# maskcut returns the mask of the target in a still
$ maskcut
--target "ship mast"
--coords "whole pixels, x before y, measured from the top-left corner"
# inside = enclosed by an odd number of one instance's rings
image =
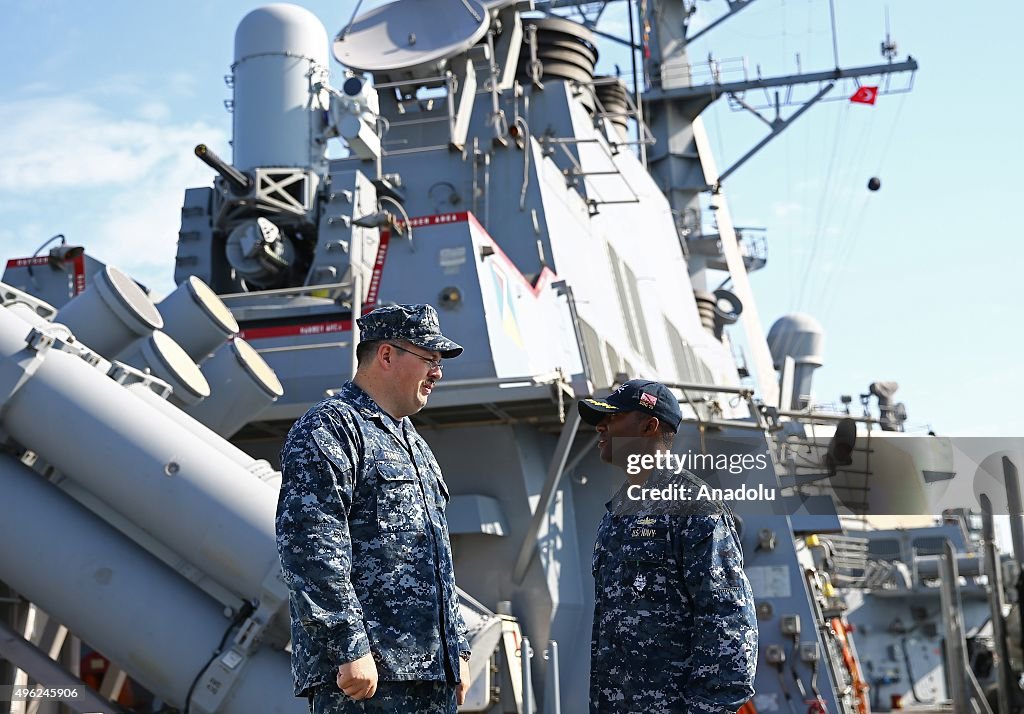
[[[643,87],[640,117],[647,125],[655,142],[641,157],[669,200],[695,291],[709,291],[708,270],[727,269],[731,289],[744,306],[740,317],[762,397],[767,404],[778,405],[778,387],[772,362],[748,278],[748,271],[762,266],[764,261],[755,261],[732,224],[724,189],[725,180],[826,95],[844,96],[835,87],[855,91],[863,78],[876,77],[880,94],[909,91],[918,63],[911,57],[895,63],[895,47],[887,37],[882,49],[886,64],[841,68],[833,13],[833,69],[771,77],[749,76],[744,65],[738,78],[726,78],[721,63],[710,56],[706,64],[694,66],[688,55],[688,45],[737,15],[757,0],[726,0],[727,11],[694,34],[688,34],[696,8],[696,1],[628,0],[631,28],[635,11],[641,36],[624,40],[597,33],[628,46],[634,57],[638,51],[643,55],[643,78],[634,70],[634,88]],[[718,171],[700,114],[724,95],[735,108],[747,111],[767,125],[768,134],[723,171]],[[552,0],[537,7],[550,15],[557,8],[571,8],[592,31],[610,1],[594,3],[583,0]],[[700,195],[709,193],[717,234],[705,234]],[[744,92],[763,89],[768,100],[760,105],[747,102]],[[814,94],[806,99],[796,98],[792,90],[799,85],[818,85]],[[889,80],[892,75],[910,72],[907,84],[895,88]],[[792,108],[787,117],[782,114],[783,108]]]

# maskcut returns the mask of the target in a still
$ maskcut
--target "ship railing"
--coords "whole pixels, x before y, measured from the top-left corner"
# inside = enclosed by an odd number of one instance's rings
[[[223,294],[217,296],[226,303],[241,303],[246,302],[245,298],[256,299],[266,296],[315,296],[314,294],[323,291],[341,290],[347,292],[351,292],[354,285],[352,281],[338,282],[273,289]]]
[[[696,423],[701,430],[708,428],[729,428],[765,432],[770,429],[771,425],[754,399],[754,390],[748,387],[682,382],[664,382],[665,386],[680,391],[683,396],[681,403],[688,405],[695,416],[691,418],[684,415],[684,422]],[[713,416],[724,412],[721,406],[721,399],[720,395],[729,395],[732,401],[743,400],[747,402],[748,410],[754,420],[724,419]],[[702,415],[702,411],[711,414],[710,418]]]
[[[560,149],[570,163],[570,167],[563,170],[567,186],[572,188],[578,185],[578,179],[593,176],[618,176],[632,197],[625,199],[603,199],[594,188],[592,184],[588,183],[588,193],[598,194],[598,198],[587,197],[587,203],[592,216],[598,213],[597,207],[601,205],[620,204],[635,204],[640,202],[639,196],[622,173],[614,163],[614,155],[606,141],[595,138],[559,137],[541,136],[539,141],[547,153],[554,153],[554,147]],[[602,149],[612,168],[605,170],[588,171],[583,168],[579,161],[567,147],[580,144],[595,144]]]
[[[870,416],[853,416],[849,414],[819,411],[812,407],[804,410],[773,410],[773,417],[809,426],[809,433],[801,438],[791,434],[785,439],[776,441],[777,461],[781,466],[780,477],[784,489],[793,489],[806,495],[830,495],[852,511],[863,516],[868,506],[873,448],[871,440],[878,420]],[[823,461],[825,452],[835,432],[830,427],[845,419],[866,425],[866,433],[863,439],[859,437],[851,452],[863,456],[856,462],[864,466],[837,466],[834,473],[830,472]],[[859,485],[851,480],[850,476],[863,476]],[[842,474],[846,479],[836,480],[836,474]]]
[[[576,397],[572,382],[561,369],[543,373],[519,376],[446,379],[438,382],[431,398],[430,406],[414,418],[415,423],[434,428],[458,426],[469,424],[526,422],[562,428],[566,422],[567,415],[575,411],[570,409]]]
[[[749,73],[747,57],[736,57],[716,59],[710,53],[706,62],[677,64],[673,63],[663,66],[658,74],[652,78],[652,84],[658,87],[667,88],[681,86],[696,86],[721,84],[727,81],[749,81]]]
[[[402,89],[418,90],[424,87],[444,90],[437,96],[414,96],[413,98],[397,100],[399,111],[408,118],[386,120],[381,136],[382,154],[392,156],[442,150],[446,150],[459,143],[459,114],[456,104],[456,96],[458,92],[458,79],[452,71],[441,75],[430,77],[379,83],[374,85],[375,90],[398,90],[399,95],[405,98],[406,94]],[[384,140],[388,131],[397,128],[433,124],[448,123],[449,143],[426,146],[418,146],[404,149],[398,148],[388,148]],[[435,111],[435,102],[444,108],[443,112]],[[415,105],[419,109],[410,112],[407,105]]]
[[[799,422],[811,425],[822,425],[836,422],[846,419],[850,419],[858,423],[866,424],[870,430],[874,425],[879,424],[879,420],[870,416],[856,416],[848,413],[825,411],[814,408],[810,408],[802,410],[778,410],[778,416],[786,417]]]
[[[742,257],[749,273],[762,267],[767,263],[767,230],[762,227],[735,227]]]
[[[246,292],[229,294],[220,296],[224,304],[236,303],[234,313],[237,319],[245,319],[246,307],[243,298],[249,298],[251,302],[260,302],[264,296],[305,296],[322,299],[324,304],[342,304],[342,299],[332,299],[325,297],[335,290],[348,297],[348,306],[351,312],[351,324],[349,330],[352,345],[358,344],[358,327],[355,318],[363,313],[363,277],[356,271],[350,281],[275,289],[250,293]],[[350,350],[350,364],[351,374],[355,374],[357,367],[357,352],[354,348]],[[318,345],[326,348],[347,347],[343,342]]]
[[[778,77],[765,77],[759,64],[751,70],[745,57],[717,59],[710,55],[704,63],[669,63],[651,77],[651,88],[655,94],[668,93],[678,99],[702,97],[716,98],[725,95],[732,111],[775,110],[784,106],[800,106],[819,101],[848,101],[850,96],[866,82],[878,87],[878,95],[903,94],[912,90],[918,64],[909,56],[905,61],[853,68],[838,68],[809,72],[805,72],[799,59],[794,74]],[[834,90],[825,97],[821,91],[827,87]],[[806,91],[797,91],[803,84],[808,86]]]
[[[710,267],[723,270],[727,269],[717,226],[712,224],[707,227],[701,224],[692,224],[696,227],[690,228],[685,221],[690,219],[683,218],[681,224],[677,221],[677,228],[682,224],[681,233],[685,238],[684,245],[688,252],[709,257],[712,262]],[[740,254],[748,273],[765,267],[768,258],[766,229],[759,227],[737,227],[735,229],[737,235]]]
[[[872,567],[869,555],[869,539],[860,537],[836,535],[818,535],[818,541],[824,549],[824,564],[831,573],[833,581],[836,585],[854,587],[864,587],[867,583],[876,581],[881,575],[877,568]]]
[[[830,82],[836,83],[830,92],[816,101],[824,102],[848,102],[850,96],[865,84],[878,86],[877,96],[905,94],[913,90],[916,71],[907,63],[900,63],[904,65],[891,72],[887,72],[888,65],[879,65],[877,74],[837,77],[829,77],[784,85],[786,89],[781,95],[768,88],[755,87],[735,92],[729,91],[725,92],[730,111],[773,110],[786,106],[796,106],[806,104],[811,95],[818,92]],[[805,83],[809,86],[806,92],[795,91],[799,85]],[[748,95],[751,91],[760,91],[760,100]],[[904,72],[908,72],[905,77],[901,76]]]

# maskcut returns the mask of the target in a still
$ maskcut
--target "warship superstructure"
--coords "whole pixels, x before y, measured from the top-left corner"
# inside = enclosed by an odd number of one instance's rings
[[[174,276],[177,290],[160,300],[80,246],[61,244],[44,255],[10,259],[0,287],[0,490],[11,514],[0,521],[0,580],[9,588],[0,655],[10,661],[2,682],[69,687],[88,675],[82,653],[102,671],[85,697],[63,701],[75,711],[303,712],[307,704],[290,696],[286,594],[272,539],[278,452],[291,421],[352,376],[358,332],[353,318],[379,304],[431,302],[446,332],[465,346],[414,421],[437,457],[452,494],[448,517],[464,613],[472,631],[474,684],[463,712],[586,712],[594,533],[621,474],[600,462],[574,402],[637,376],[658,379],[675,389],[685,414],[675,451],[714,457],[691,468],[735,504],[761,629],[754,712],[863,712],[916,704],[972,711],[987,699],[968,681],[949,675],[981,648],[977,603],[944,574],[976,547],[967,530],[949,519],[928,537],[952,540],[958,553],[880,552],[881,535],[851,532],[848,517],[873,513],[929,513],[948,442],[907,438],[893,382],[870,385],[863,417],[821,412],[810,401],[813,371],[824,363],[822,329],[807,315],[784,316],[765,336],[747,274],[767,264],[761,235],[734,228],[724,188],[729,175],[830,92],[853,94],[863,85],[894,92],[893,78],[913,76],[917,63],[890,50],[882,64],[778,77],[697,75],[686,46],[754,1],[738,0],[699,33],[689,31],[697,2],[649,0],[630,7],[633,79],[596,75],[604,3],[485,0],[399,0],[353,16],[332,39],[312,13],[284,3],[256,9],[240,20],[229,78],[233,128],[231,161],[200,144],[195,155],[216,171],[212,185],[185,190]],[[768,135],[734,165],[718,171],[700,113],[721,96],[756,114],[746,91],[775,92]],[[883,637],[858,638],[899,593],[911,599],[943,579],[943,608],[918,605]],[[914,645],[942,640],[952,658],[924,671],[910,666]],[[1010,686],[1005,629],[987,639]],[[994,626],[1006,614],[1001,594],[984,606]],[[814,91],[798,103],[776,91],[804,84]],[[328,160],[330,141],[343,141],[349,156]],[[140,693],[135,704],[125,702],[126,680]],[[330,52],[343,68],[330,78]]]

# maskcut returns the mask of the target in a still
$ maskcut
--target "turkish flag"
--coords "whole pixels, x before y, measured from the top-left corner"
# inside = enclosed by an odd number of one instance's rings
[[[878,90],[878,86],[860,86],[850,98],[850,102],[855,103],[860,103],[874,105],[876,101]]]

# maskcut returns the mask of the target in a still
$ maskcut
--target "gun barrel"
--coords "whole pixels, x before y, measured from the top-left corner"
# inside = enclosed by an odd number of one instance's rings
[[[198,144],[194,150],[197,157],[220,174],[230,186],[233,193],[240,195],[247,193],[251,187],[251,179],[243,173],[223,160],[204,144]]]

